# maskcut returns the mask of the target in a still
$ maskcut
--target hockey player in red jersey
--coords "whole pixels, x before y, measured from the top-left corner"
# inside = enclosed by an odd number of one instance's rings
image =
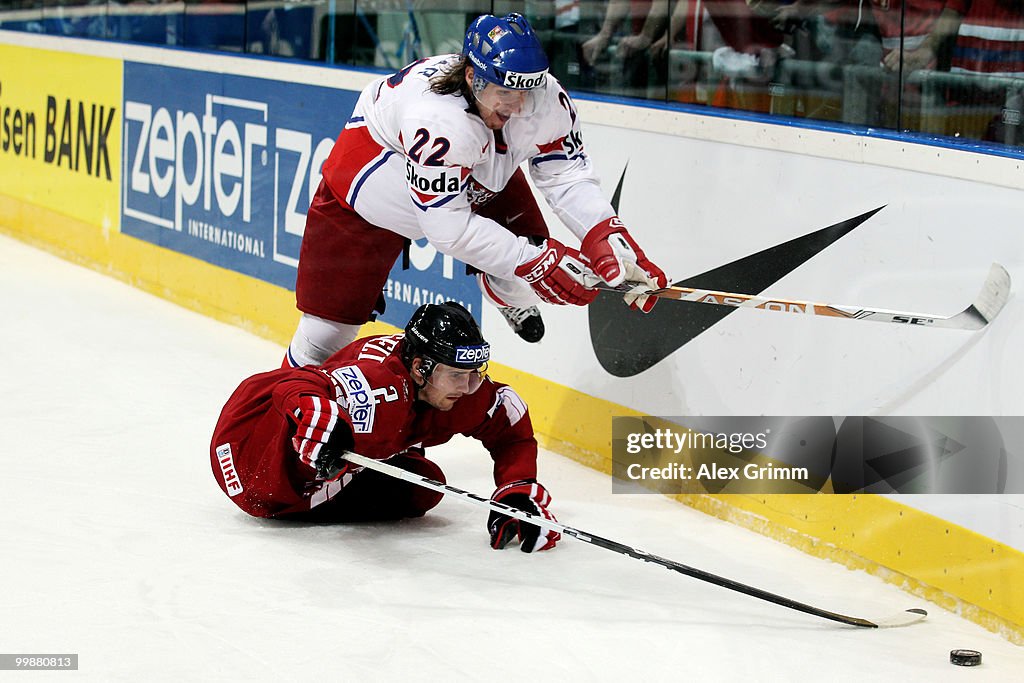
[[[523,334],[524,319],[509,314],[542,302],[585,306],[597,296],[578,273],[583,264],[613,286],[629,280],[656,288],[666,286],[665,274],[647,258],[605,197],[584,148],[575,104],[548,70],[548,60],[535,33],[520,14],[501,17],[482,15],[468,29],[462,53],[422,59],[366,86],[322,168],[322,181],[309,209],[297,268],[296,301],[303,314],[285,360],[292,365],[318,364],[356,337],[359,327],[381,311],[382,291],[390,270],[408,240],[425,238],[437,249],[476,269],[484,296],[501,309],[523,338],[540,336]],[[579,250],[551,238],[521,168],[522,164],[555,213],[581,243]],[[626,301],[646,313],[656,299],[630,294]]]
[[[527,407],[511,387],[492,381],[485,374],[490,350],[471,314],[455,302],[422,305],[414,314],[402,335],[367,337],[346,346],[322,365],[280,369],[247,378],[234,392],[221,412],[211,443],[211,465],[219,486],[239,508],[253,516],[318,521],[386,520],[421,516],[440,502],[441,494],[350,464],[341,457],[347,450],[382,460],[437,481],[446,482],[441,468],[426,456],[425,449],[448,442],[457,433],[478,439],[493,459],[494,500],[554,519],[547,509],[551,497],[537,479],[537,448]],[[560,535],[493,511],[487,520],[492,547],[501,548],[518,536],[523,552],[552,548]]]

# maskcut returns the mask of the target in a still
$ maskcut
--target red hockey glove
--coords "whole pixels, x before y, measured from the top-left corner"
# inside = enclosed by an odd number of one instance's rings
[[[341,476],[348,468],[350,464],[342,458],[345,451],[351,449],[353,442],[352,436],[347,424],[340,416],[340,406],[333,400],[324,397],[312,395],[299,395],[298,406],[294,411],[297,424],[296,432],[292,439],[293,445],[301,461],[315,470],[319,480],[334,480]]]
[[[667,285],[667,279],[663,271],[646,257],[643,251],[630,235],[619,217],[614,216],[593,227],[584,238],[581,247],[582,254],[589,262],[590,268],[610,285],[614,287],[624,282],[644,284],[648,290],[660,289]],[[653,308],[657,299],[638,293],[628,293],[624,298],[629,306],[647,313]]]
[[[548,238],[540,255],[518,266],[515,270],[515,275],[528,282],[540,298],[549,303],[564,305],[587,305],[597,297],[597,290],[587,289],[584,283],[584,274],[586,267],[579,251],[566,246],[552,238]]]
[[[558,532],[543,529],[537,525],[526,523],[502,513],[491,511],[488,520],[488,528],[492,549],[503,549],[517,534],[521,542],[521,550],[528,553],[553,548],[561,537]],[[552,521],[557,521],[547,508],[551,500],[550,496],[544,487],[533,479],[526,479],[512,482],[497,489],[492,495],[492,500],[530,513]]]

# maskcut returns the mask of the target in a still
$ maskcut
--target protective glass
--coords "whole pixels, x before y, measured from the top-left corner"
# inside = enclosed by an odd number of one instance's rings
[[[462,369],[440,364],[437,364],[426,381],[445,394],[452,394],[460,392],[466,394],[472,394],[480,387],[486,376],[487,367],[486,363],[478,369]]]
[[[473,90],[478,105],[482,110],[486,110],[507,118],[532,116],[538,109],[540,98],[546,87],[546,80],[540,86],[528,89],[514,89],[502,87],[478,77],[474,77]]]

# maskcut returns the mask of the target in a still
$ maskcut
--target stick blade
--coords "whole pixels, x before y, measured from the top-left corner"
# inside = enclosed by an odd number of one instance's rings
[[[986,322],[991,322],[999,313],[1005,305],[1010,295],[1011,279],[1007,270],[1000,263],[993,263],[983,289],[972,306],[985,318]]]
[[[993,263],[991,267],[987,278],[977,298],[967,309],[956,315],[946,319],[936,321],[935,326],[960,329],[979,330],[987,326],[1001,311],[1009,299],[1011,287],[1011,278],[1006,269],[1000,263]]]
[[[871,623],[878,628],[894,628],[907,626],[924,620],[927,616],[927,612],[923,609],[918,608],[914,608],[882,618],[871,620]]]

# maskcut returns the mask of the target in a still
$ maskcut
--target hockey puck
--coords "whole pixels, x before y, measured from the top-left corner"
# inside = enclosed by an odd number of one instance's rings
[[[977,666],[981,664],[982,659],[982,655],[980,651],[965,649],[955,649],[950,652],[950,662],[955,665],[962,666]]]

